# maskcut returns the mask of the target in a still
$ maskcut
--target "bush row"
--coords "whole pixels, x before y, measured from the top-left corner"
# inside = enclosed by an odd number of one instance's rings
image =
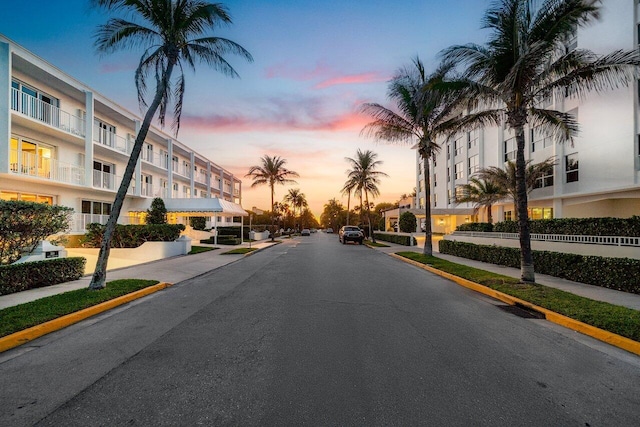
[[[180,234],[186,227],[181,224],[158,224],[136,225],[127,225],[117,224],[114,233],[111,245],[112,248],[134,248],[139,246],[148,241],[173,241],[179,238]],[[105,226],[97,223],[87,224],[87,232],[82,240],[82,246],[95,248],[100,247],[104,232]]]
[[[378,240],[380,240],[402,245],[409,246],[414,246],[418,244],[415,238],[411,236],[392,234],[383,233],[375,232],[374,237]]]
[[[233,236],[228,235],[224,235],[220,236],[220,234],[217,239],[217,244],[224,245],[239,245],[243,242],[242,241],[241,239]],[[209,238],[204,240],[200,240],[200,243],[212,244],[216,244],[215,237]]]
[[[640,236],[640,216],[633,216],[629,218],[570,218],[554,219],[532,220],[529,221],[531,233],[544,234],[583,235],[600,236],[622,236],[635,237]],[[518,223],[515,221],[504,221],[495,224],[483,223],[477,223],[463,224],[457,227],[457,231],[473,231],[513,233],[518,233]]]
[[[578,282],[627,292],[640,294],[640,283],[638,279],[640,275],[640,260],[625,258],[614,258],[591,256],[545,251],[533,251],[534,267],[536,273],[545,274]],[[492,245],[480,245],[457,241],[443,240],[439,242],[439,253],[448,254],[494,264],[516,268],[520,268],[520,249],[503,247]]]
[[[4,266],[0,266],[0,295],[8,294],[35,288],[44,287],[78,279],[83,276],[86,259],[81,257],[57,258],[56,259],[15,264]]]

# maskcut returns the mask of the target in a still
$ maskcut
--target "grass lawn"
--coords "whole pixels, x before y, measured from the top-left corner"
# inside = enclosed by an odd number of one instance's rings
[[[220,248],[214,247],[194,246],[192,246],[191,250],[188,254],[188,255],[201,253],[219,249]]]
[[[31,302],[0,310],[0,337],[5,336],[54,319],[136,291],[160,283],[155,280],[123,279],[109,282],[104,289],[95,291],[85,288],[47,297]]]
[[[396,254],[404,257],[480,284],[582,322],[640,342],[640,311],[582,297],[557,289],[537,284],[523,284],[517,279],[454,263],[431,256],[427,256],[413,252],[400,252]]]
[[[256,250],[256,248],[238,248],[225,252],[223,252],[222,255],[244,254],[246,254],[252,252]]]

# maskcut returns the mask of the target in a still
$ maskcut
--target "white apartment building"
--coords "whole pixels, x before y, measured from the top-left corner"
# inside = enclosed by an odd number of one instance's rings
[[[554,156],[557,163],[553,173],[540,179],[536,188],[530,193],[528,202],[530,218],[628,217],[640,214],[640,137],[639,84],[599,94],[591,93],[584,98],[554,97],[540,101],[545,107],[575,114],[581,130],[573,145],[555,143],[551,136],[535,129],[526,129],[526,158],[537,163]],[[481,128],[439,142],[442,150],[430,161],[432,221],[433,232],[449,233],[459,225],[473,220],[473,206],[469,204],[456,204],[456,193],[478,169],[493,166],[504,167],[506,161],[515,159],[516,142],[513,132],[504,127]],[[568,43],[567,49],[586,48],[598,54],[605,54],[617,50],[630,50],[638,47],[640,30],[640,7],[637,0],[629,1],[616,0],[603,3],[601,20],[587,27],[578,29],[574,39]],[[424,211],[425,197],[422,161],[416,150],[416,212]],[[492,207],[493,222],[514,219],[514,205],[512,200],[505,200]],[[486,211],[483,207],[478,213],[478,221],[487,221]]]
[[[84,233],[86,224],[93,222],[106,223],[142,119],[0,34],[0,198],[7,200],[27,200],[67,206],[75,210],[72,233]],[[216,198],[239,205],[242,201],[241,181],[228,171],[164,132],[152,126],[146,139],[119,221],[123,223],[137,223],[155,197],[184,200],[185,211],[195,211],[189,208],[189,199]],[[230,225],[231,218],[211,214],[217,225]],[[182,220],[173,212],[169,222]]]

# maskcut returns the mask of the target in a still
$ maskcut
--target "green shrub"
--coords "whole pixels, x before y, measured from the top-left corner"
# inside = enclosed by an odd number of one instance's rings
[[[35,288],[44,287],[78,279],[83,276],[86,259],[81,257],[70,257],[47,260],[0,266],[0,295],[3,295]]]
[[[484,232],[490,232],[494,231],[493,223],[465,223],[457,226],[456,231],[463,231]]]
[[[411,236],[393,234],[381,233],[377,232],[373,234],[376,239],[393,243],[408,246],[414,246],[418,244],[415,238]]]
[[[139,246],[148,241],[173,241],[177,239],[185,228],[183,224],[158,224],[136,225],[127,225],[117,224],[115,228],[111,245],[112,248],[134,248]],[[95,248],[100,247],[103,237],[105,226],[97,223],[87,224],[87,232],[82,240],[82,246]]]
[[[586,235],[597,236],[619,236],[636,237],[640,236],[640,216],[633,216],[629,218],[573,218],[529,220],[530,233],[541,234]],[[494,224],[493,231],[507,233],[518,233],[518,224],[514,221],[505,221]]]
[[[400,215],[399,222],[399,227],[401,232],[410,233],[416,231],[417,226],[417,222],[416,217],[413,213],[409,212],[404,212]]]
[[[231,245],[239,245],[243,242],[242,241],[241,239],[233,236],[228,235],[224,235],[222,236],[218,236],[217,240],[217,244],[214,237],[210,237],[210,238],[204,240],[200,240],[200,243],[210,244]]]
[[[205,229],[206,225],[206,218],[204,217],[190,217],[189,219],[190,225],[194,230],[198,230],[201,231]]]
[[[0,264],[10,264],[21,258],[23,254],[32,252],[39,242],[57,233],[65,232],[69,227],[70,220],[73,209],[62,206],[53,206],[43,203],[20,201],[10,201],[0,200]]]
[[[153,199],[150,207],[147,211],[146,224],[167,224],[167,210],[165,206],[164,202],[162,198],[157,197]]]
[[[633,293],[640,293],[640,283],[638,279],[640,275],[640,260],[625,258],[614,258],[582,255],[545,251],[533,251],[534,267],[536,273],[549,275],[587,284]],[[489,263],[516,268],[520,268],[520,249],[486,245],[478,245],[470,243],[446,240],[441,240],[439,244],[439,253],[452,255]]]

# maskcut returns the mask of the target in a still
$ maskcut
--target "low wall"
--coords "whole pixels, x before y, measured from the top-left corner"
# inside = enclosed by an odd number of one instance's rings
[[[640,259],[640,250],[636,247],[630,247],[609,245],[591,244],[552,242],[538,241],[532,240],[531,245],[533,250],[542,251],[546,251],[584,255],[595,256],[618,258],[625,258]],[[485,245],[493,245],[505,247],[520,247],[519,240],[515,239],[506,239],[474,237],[458,235],[444,235],[445,240],[457,241]]]
[[[179,239],[173,242],[146,242],[142,245],[136,248],[112,248],[110,252],[107,269],[121,268],[180,255],[186,255],[191,249],[191,240],[182,235]],[[94,272],[99,250],[99,248],[67,248],[67,255],[68,257],[76,256],[85,257],[87,261],[84,274],[90,274]]]

